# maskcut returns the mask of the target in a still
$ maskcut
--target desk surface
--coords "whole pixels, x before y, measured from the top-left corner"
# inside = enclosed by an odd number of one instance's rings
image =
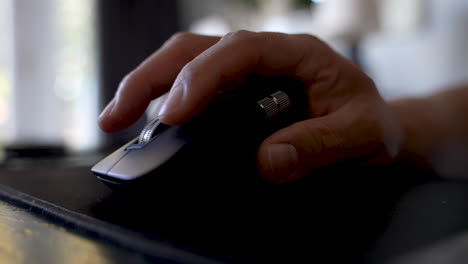
[[[118,262],[135,263],[160,261],[189,263],[232,262],[256,262],[290,260],[314,261],[326,257],[330,262],[343,261],[350,263],[442,263],[451,264],[466,263],[468,255],[464,249],[468,246],[468,183],[420,177],[413,181],[414,174],[398,175],[391,169],[387,174],[374,172],[370,175],[361,175],[357,178],[334,176],[340,173],[335,171],[326,178],[317,178],[299,185],[279,186],[259,193],[248,189],[238,191],[199,189],[202,193],[179,192],[171,197],[154,194],[150,200],[117,195],[90,174],[88,164],[75,164],[71,167],[42,163],[4,167],[0,172],[0,183],[4,202],[0,204],[1,215],[0,224],[0,258],[6,262],[34,259],[42,263],[61,263],[63,259],[95,263]]]
[[[66,228],[31,213],[28,210],[14,206],[4,202],[0,202],[0,263],[94,263],[98,264],[111,263],[146,263],[151,260],[147,258],[139,252],[133,251],[98,239],[85,236],[72,232]]]

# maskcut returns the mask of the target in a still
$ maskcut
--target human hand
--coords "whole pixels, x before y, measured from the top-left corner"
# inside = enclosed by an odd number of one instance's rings
[[[258,168],[261,175],[267,180],[278,183],[293,181],[301,178],[319,168],[350,159],[363,157],[366,163],[388,163],[398,154],[402,140],[403,131],[390,108],[380,96],[372,80],[351,63],[337,54],[319,39],[309,35],[294,35],[275,33],[256,33],[245,31],[241,31],[228,34],[221,38],[182,33],[176,34],[151,56],[123,79],[114,98],[105,109],[98,120],[102,131],[113,132],[126,128],[135,122],[144,112],[151,100],[161,96],[172,87],[159,112],[160,121],[170,125],[186,122],[205,109],[220,89],[252,73],[266,77],[285,76],[297,79],[304,84],[309,104],[310,119],[299,122],[278,131],[264,140],[258,151]]]

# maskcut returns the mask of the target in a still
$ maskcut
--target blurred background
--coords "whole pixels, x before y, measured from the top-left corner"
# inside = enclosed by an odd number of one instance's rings
[[[136,136],[146,120],[144,116],[135,126],[123,132],[105,136],[97,127],[97,118],[101,110],[112,97],[121,78],[160,46],[164,41],[177,31],[189,31],[202,34],[221,35],[233,30],[276,31],[290,33],[307,33],[319,36],[341,54],[356,63],[375,80],[382,95],[388,100],[405,96],[423,96],[459,82],[468,81],[468,1],[462,0],[224,0],[79,0],[0,0],[0,159],[25,155],[39,155],[63,153],[86,153],[117,146]]]

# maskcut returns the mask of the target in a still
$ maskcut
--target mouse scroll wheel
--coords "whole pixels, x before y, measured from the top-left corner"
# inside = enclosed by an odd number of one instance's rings
[[[158,117],[156,117],[148,122],[140,133],[138,141],[138,144],[143,145],[144,145],[150,142],[153,137],[166,130],[166,129],[170,127],[161,123]]]
[[[284,92],[280,90],[276,92],[271,94],[271,95],[260,100],[256,103],[261,107],[267,119],[272,119],[284,110],[289,108],[291,105],[291,101],[288,95]]]

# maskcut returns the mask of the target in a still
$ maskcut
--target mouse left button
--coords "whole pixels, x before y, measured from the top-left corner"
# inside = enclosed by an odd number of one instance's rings
[[[115,166],[115,164],[119,162],[127,153],[126,149],[131,145],[135,144],[137,140],[138,139],[134,139],[128,143],[115,151],[103,159],[92,167],[91,170],[94,173],[98,175],[107,175],[110,170]]]

